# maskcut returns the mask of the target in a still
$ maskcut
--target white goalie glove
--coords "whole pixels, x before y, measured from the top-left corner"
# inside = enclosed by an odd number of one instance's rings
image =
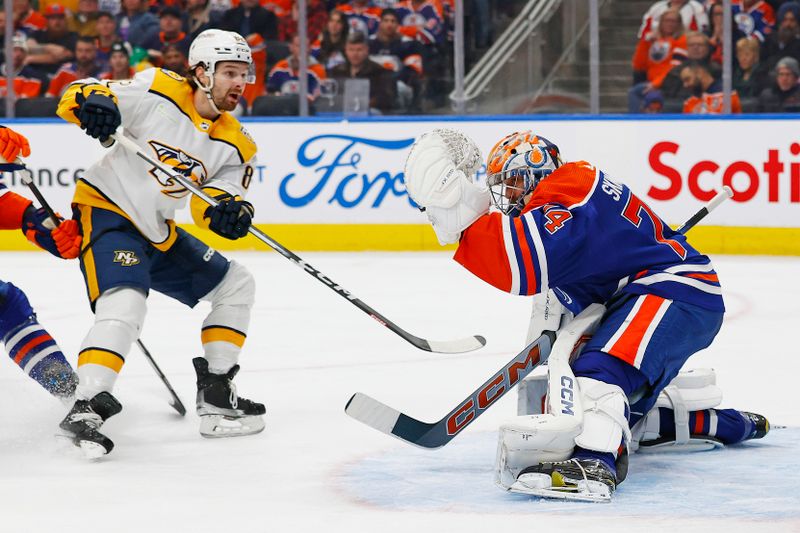
[[[487,187],[474,183],[474,176],[481,163],[482,156],[476,144],[463,133],[449,129],[436,129],[422,135],[413,145],[407,158],[404,171],[406,187],[409,195],[419,206],[423,207],[440,243],[444,245],[458,242],[461,233],[481,216],[489,212],[490,195]]]

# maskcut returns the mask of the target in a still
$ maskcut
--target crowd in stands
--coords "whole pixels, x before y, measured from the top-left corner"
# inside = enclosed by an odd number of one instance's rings
[[[181,75],[187,75],[189,46],[196,35],[208,28],[218,28],[237,32],[246,38],[253,52],[256,80],[244,94],[241,111],[246,112],[258,96],[298,94],[300,41],[298,29],[298,8],[295,0],[37,0],[5,0],[13,2],[13,81],[16,98],[59,97],[71,82],[88,77],[103,79],[129,79],[142,69],[153,67],[167,68]],[[451,62],[454,0],[307,0],[308,97],[312,105],[318,99],[340,96],[348,79],[369,79],[369,105],[373,113],[412,113],[444,103],[448,89],[441,85]],[[471,1],[474,47],[488,46],[488,0]],[[7,64],[1,65],[0,96],[5,97]],[[0,10],[0,38],[5,26],[5,13]]]
[[[722,70],[724,38],[723,33],[723,8],[721,0],[659,0],[644,14],[633,59],[633,84],[627,96],[630,113],[676,113],[721,114],[723,107]],[[792,0],[732,0],[732,82],[731,109],[733,113],[750,112],[800,112],[800,2]]]

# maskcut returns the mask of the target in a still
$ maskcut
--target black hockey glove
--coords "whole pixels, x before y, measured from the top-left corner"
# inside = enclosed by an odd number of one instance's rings
[[[228,239],[235,240],[244,237],[248,232],[254,213],[254,208],[249,202],[242,200],[236,200],[229,196],[220,199],[218,205],[213,207],[209,205],[204,214],[204,218],[210,218],[209,228],[219,235]]]
[[[77,101],[79,105],[78,118],[80,122],[80,127],[86,131],[87,135],[100,140],[102,142],[106,142],[110,135],[114,133],[121,123],[121,115],[118,106],[111,97],[98,93],[94,93],[85,98],[79,93],[77,97]]]

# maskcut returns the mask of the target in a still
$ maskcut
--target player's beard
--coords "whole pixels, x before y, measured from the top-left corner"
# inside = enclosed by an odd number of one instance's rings
[[[241,94],[236,94],[231,91],[227,91],[221,97],[214,96],[214,103],[220,111],[233,111],[237,107]]]

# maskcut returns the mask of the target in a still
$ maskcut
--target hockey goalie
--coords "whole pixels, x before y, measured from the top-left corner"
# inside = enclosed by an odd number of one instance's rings
[[[404,171],[409,196],[425,211],[441,244],[459,243],[454,259],[481,279],[503,291],[535,298],[528,341],[548,330],[559,332],[548,363],[548,377],[533,377],[521,387],[521,416],[500,427],[495,481],[506,490],[550,498],[607,501],[627,475],[630,451],[704,450],[765,436],[770,427],[764,416],[717,407],[722,399],[710,369],[679,373],[691,355],[711,345],[722,324],[724,308],[721,285],[711,260],[689,244],[683,234],[673,230],[644,202],[627,187],[587,161],[563,162],[558,145],[531,131],[515,132],[497,141],[486,162],[487,184],[477,183],[474,177],[482,159],[475,142],[456,130],[438,129],[421,136],[411,149]]]

